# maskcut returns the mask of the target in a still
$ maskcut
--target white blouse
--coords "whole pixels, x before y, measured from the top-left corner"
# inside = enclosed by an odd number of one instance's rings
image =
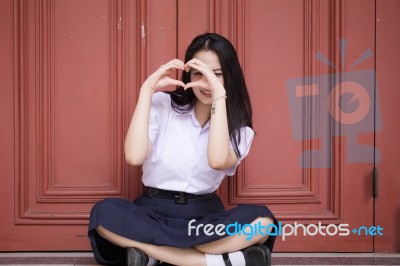
[[[196,194],[201,194],[210,193],[216,190],[220,185],[225,175],[232,176],[235,172],[237,166],[244,157],[248,154],[254,135],[254,131],[248,127],[244,127],[240,129],[241,139],[239,150],[242,156],[238,160],[236,165],[229,169],[221,171],[215,170],[209,167],[207,157],[207,149],[209,130],[209,122],[202,128],[197,120],[193,109],[189,112],[184,114],[180,114],[174,111],[171,105],[171,100],[170,95],[162,92],[158,92],[153,95],[149,121],[149,138],[152,143],[152,149],[149,154],[143,165],[143,173],[142,180],[145,186],[153,187],[166,190],[179,191]],[[230,148],[233,149],[232,143]]]

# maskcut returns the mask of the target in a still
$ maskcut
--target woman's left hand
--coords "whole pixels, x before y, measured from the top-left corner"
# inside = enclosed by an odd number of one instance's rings
[[[197,87],[202,89],[211,90],[214,96],[214,92],[218,91],[218,94],[225,94],[225,89],[218,76],[222,76],[222,69],[217,71],[221,71],[221,73],[215,73],[213,69],[202,61],[196,58],[193,58],[185,64],[184,68],[186,72],[194,71],[194,75],[202,76],[198,79],[190,82],[186,84],[184,88],[185,90],[189,88]]]

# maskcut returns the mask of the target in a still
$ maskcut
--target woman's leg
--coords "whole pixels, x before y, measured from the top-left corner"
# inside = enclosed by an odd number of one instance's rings
[[[206,266],[206,260],[204,254],[192,248],[187,248],[187,249],[164,246],[160,246],[138,242],[115,234],[101,226],[99,226],[96,230],[99,235],[114,244],[125,248],[132,247],[137,248],[141,250],[149,256],[154,258],[171,264],[185,266],[185,265],[202,266]]]
[[[99,235],[114,244],[123,247],[132,247],[140,249],[149,256],[162,261],[177,265],[192,265],[205,266],[206,264],[205,254],[220,254],[232,252],[240,250],[255,244],[262,244],[267,240],[268,235],[257,234],[253,235],[251,239],[246,239],[249,235],[239,235],[229,236],[225,238],[205,244],[199,245],[194,248],[185,248],[187,249],[173,247],[152,245],[131,240],[113,233],[100,225],[96,230]],[[251,223],[252,226],[257,225],[267,226],[273,223],[273,219],[268,217],[258,218]]]

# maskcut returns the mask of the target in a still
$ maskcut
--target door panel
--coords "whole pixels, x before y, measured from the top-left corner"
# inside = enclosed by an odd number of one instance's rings
[[[16,118],[18,126],[16,130],[17,147],[16,204],[19,208],[15,218],[17,224],[66,223],[84,223],[87,218],[87,204],[70,204],[71,200],[79,203],[89,202],[101,195],[123,196],[121,178],[117,178],[122,165],[121,156],[115,156],[121,153],[121,149],[114,146],[118,119],[113,109],[120,108],[116,94],[117,88],[112,80],[115,76],[114,70],[110,61],[116,59],[115,54],[109,53],[115,50],[116,44],[110,29],[116,28],[110,22],[116,23],[116,15],[108,1],[96,2],[96,9],[92,8],[93,3],[83,1],[76,12],[76,3],[69,1],[30,1],[26,3],[19,2],[18,11],[21,16],[18,52],[19,71],[25,74],[18,79],[16,110]],[[22,28],[28,24],[28,29]]]
[[[89,1],[81,2],[77,11],[75,1],[30,1],[26,3],[20,1],[17,12],[21,15],[18,48],[19,72],[26,74],[18,80],[16,110],[17,167],[15,200],[19,210],[16,214],[16,223],[28,223],[32,224],[51,223],[63,224],[68,223],[86,224],[88,204],[83,204],[105,196],[121,196],[125,194],[123,184],[121,146],[114,144],[121,143],[121,94],[122,90],[116,79],[118,75],[116,65],[121,64],[118,60],[117,25],[117,6],[111,5],[109,1],[96,1],[96,7]],[[74,201],[81,204],[69,204]]]
[[[79,250],[90,249],[86,231],[90,208],[97,201],[106,197],[129,197],[127,182],[133,179],[131,192],[137,195],[138,187],[136,172],[129,173],[123,155],[123,141],[127,125],[126,116],[128,105],[128,88],[132,88],[140,73],[132,71],[134,58],[125,58],[123,52],[129,54],[141,47],[136,40],[137,35],[128,34],[130,27],[139,23],[140,12],[136,13],[135,1],[78,1],[52,0],[30,1],[14,1],[14,52],[15,73],[14,77],[15,161],[15,189],[13,195],[7,194],[15,201],[14,221],[2,220],[2,238],[0,242],[0,250]]]

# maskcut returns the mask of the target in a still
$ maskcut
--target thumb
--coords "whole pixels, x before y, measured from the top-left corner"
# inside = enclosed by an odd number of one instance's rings
[[[188,83],[182,87],[184,87],[184,90],[186,90],[190,88],[193,88],[196,84],[198,82],[192,82]]]
[[[173,85],[183,87],[185,87],[185,85],[182,81],[173,79],[170,79],[169,84],[169,85]]]
[[[169,78],[165,78],[162,82],[159,83],[157,87],[157,91],[161,91],[164,90],[169,91],[174,89],[170,87],[173,86],[179,86],[184,87],[185,85],[182,81],[174,79],[167,77]]]

